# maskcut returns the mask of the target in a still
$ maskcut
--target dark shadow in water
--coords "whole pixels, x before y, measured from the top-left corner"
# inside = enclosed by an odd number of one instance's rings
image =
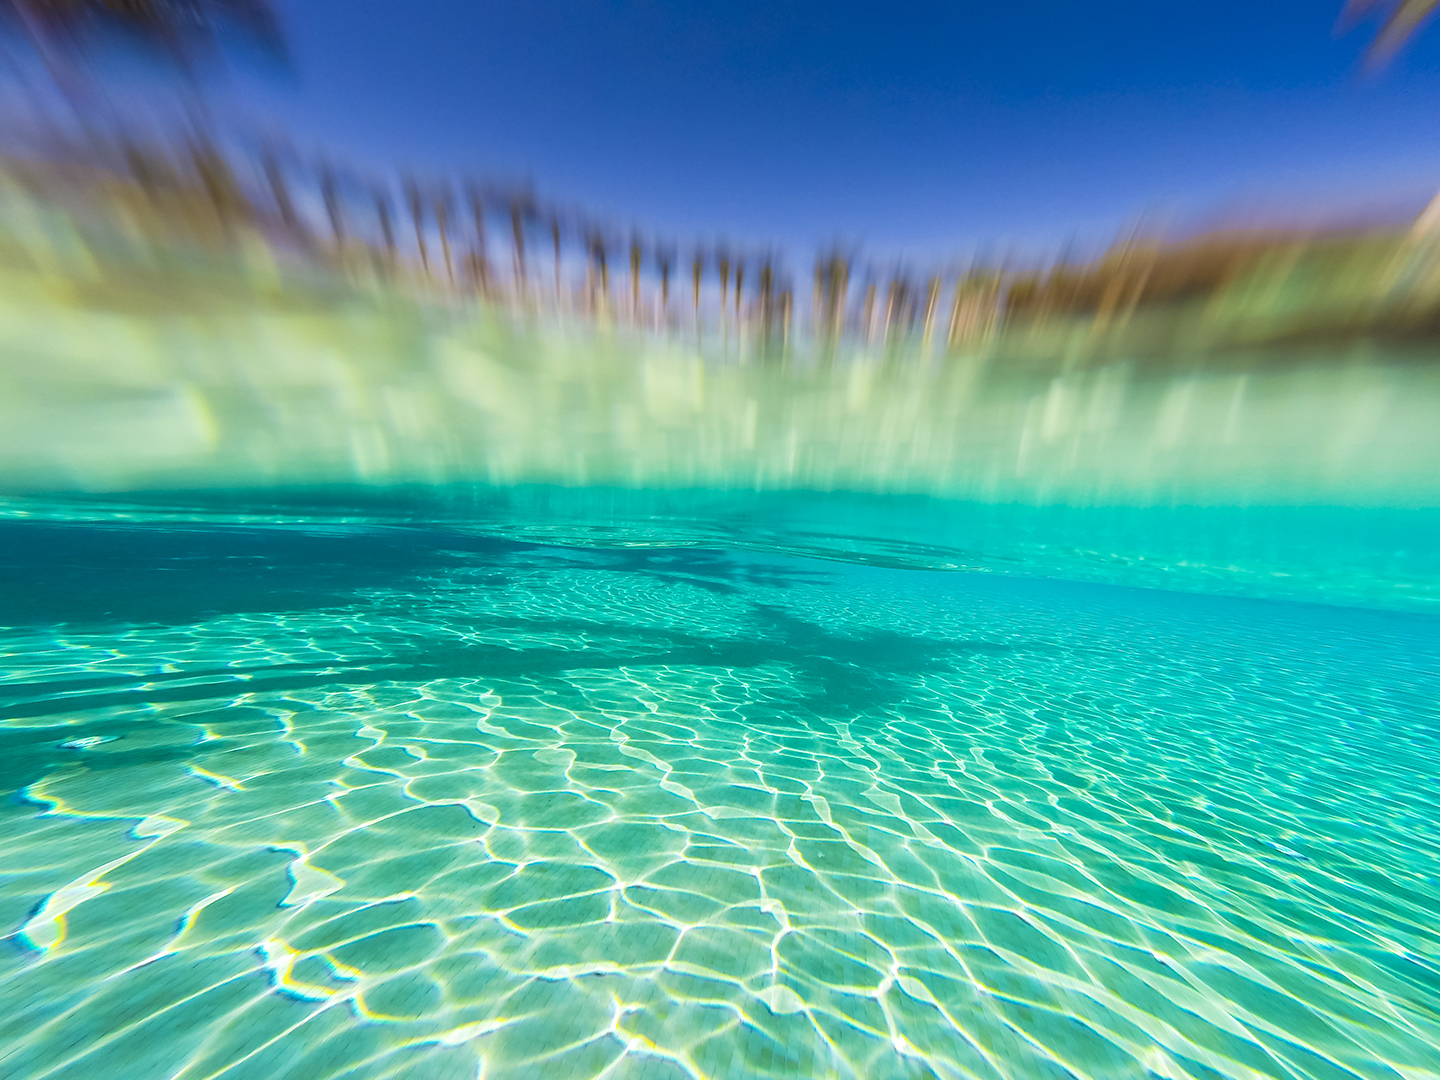
[[[203,701],[244,693],[261,694],[322,687],[366,686],[384,682],[418,683],[440,679],[507,679],[552,678],[573,672],[662,667],[742,670],[772,667],[791,670],[800,695],[786,704],[823,719],[842,719],[883,706],[903,692],[896,678],[952,669],[957,659],[978,654],[1003,654],[1044,645],[939,639],[879,630],[852,636],[834,633],[769,604],[754,608],[754,633],[735,637],[712,637],[667,630],[582,621],[499,620],[485,624],[488,630],[531,634],[581,634],[607,640],[600,646],[518,648],[485,644],[458,644],[320,664],[300,663],[156,673],[143,676],[97,676],[91,679],[11,684],[0,688],[0,719],[32,718],[103,708]]]
[[[422,577],[456,567],[557,569],[568,567],[642,574],[665,583],[684,583],[731,594],[747,583],[780,587],[816,573],[699,549],[574,549],[543,546],[464,533],[407,527],[375,529],[217,526],[188,527],[0,521],[0,627],[64,625],[79,628],[148,625],[183,626],[220,615],[310,610],[345,605],[359,590],[407,587]]]
[[[0,625],[90,630],[139,625],[186,626],[221,614],[273,613],[349,606],[366,589],[423,590],[456,569],[487,572],[472,587],[494,586],[497,574],[519,571],[604,571],[644,576],[664,584],[687,584],[730,595],[749,585],[779,587],[826,578],[829,572],[696,548],[588,549],[549,547],[438,530],[124,526],[0,522]],[[583,638],[577,647],[446,643],[417,648],[414,637],[365,641],[366,654],[323,661],[156,672],[140,676],[99,673],[0,686],[0,719],[31,719],[155,705],[228,701],[238,695],[452,679],[551,680],[551,689],[564,693],[566,673],[637,668],[771,669],[794,689],[767,697],[737,693],[737,716],[752,724],[787,727],[874,715],[903,696],[908,679],[920,673],[949,670],[965,656],[1046,646],[946,640],[879,629],[841,634],[797,617],[783,606],[753,606],[750,627],[730,637],[584,620],[482,619],[467,627],[463,614],[451,628],[516,638]],[[121,747],[99,755],[58,748],[58,742],[96,734],[118,734],[155,721],[111,717],[88,724],[0,731],[0,788],[14,791],[71,759],[93,768],[134,757]],[[138,752],[164,761],[191,753],[186,737]]]
[[[794,669],[803,694],[801,703],[816,716],[827,719],[842,719],[881,709],[904,695],[901,679],[927,673],[953,670],[956,659],[977,654],[1004,654],[1016,651],[1019,646],[1001,642],[941,639],[877,629],[852,636],[834,633],[776,606],[758,605],[755,610],[767,654]]]
[[[401,585],[423,573],[459,564],[462,556],[443,552],[437,535],[403,530],[356,532],[272,528],[133,526],[20,522],[0,522],[0,625],[96,627],[123,625],[188,625],[217,615],[305,610],[341,605],[360,589]],[[444,547],[499,559],[530,546],[479,537],[447,538]]]
[[[729,552],[697,547],[655,548],[566,548],[546,549],[546,565],[592,571],[599,570],[637,575],[664,584],[689,584],[720,595],[735,595],[750,586],[786,589],[804,581],[822,581],[835,577],[833,572],[782,564],[770,560],[737,558]]]

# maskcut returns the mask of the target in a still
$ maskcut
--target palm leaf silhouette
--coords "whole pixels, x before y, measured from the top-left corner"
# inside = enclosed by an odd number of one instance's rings
[[[107,38],[126,38],[189,71],[198,57],[213,50],[227,36],[245,40],[277,58],[283,58],[285,51],[279,24],[268,0],[0,0],[0,21],[16,25],[40,47],[76,52]]]
[[[1399,50],[1434,11],[1440,0],[1348,0],[1337,25],[1337,32],[1345,33],[1358,22],[1385,11],[1381,27],[1368,49],[1365,63],[1373,69],[1384,66]]]

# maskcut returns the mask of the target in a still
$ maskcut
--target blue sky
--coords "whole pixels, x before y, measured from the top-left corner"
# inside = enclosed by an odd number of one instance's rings
[[[1383,199],[1415,202],[1440,184],[1440,26],[1423,32],[1394,64],[1375,77],[1362,76],[1358,59],[1374,27],[1332,36],[1341,0],[1115,0],[1105,5],[1048,2],[867,4],[852,1],[664,3],[659,0],[533,0],[519,5],[453,0],[277,0],[294,54],[293,76],[243,79],[248,112],[282,122],[304,146],[362,162],[531,175],[543,192],[677,235],[777,241],[792,249],[844,238],[877,253],[909,252],[925,259],[974,247],[1105,242],[1138,214],[1221,212],[1259,200],[1282,210]]]

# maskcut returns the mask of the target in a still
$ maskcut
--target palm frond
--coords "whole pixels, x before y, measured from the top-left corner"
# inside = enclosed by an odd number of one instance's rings
[[[214,49],[225,38],[241,39],[280,59],[285,52],[280,26],[269,0],[0,0],[0,21],[11,23],[32,37],[44,39],[45,43],[79,51],[110,38],[125,38],[181,66],[189,68],[197,57]]]
[[[1378,68],[1387,64],[1427,18],[1433,14],[1440,0],[1348,0],[1337,25],[1337,32],[1346,32],[1359,22],[1388,9],[1381,26],[1367,51],[1365,61],[1367,67]]]

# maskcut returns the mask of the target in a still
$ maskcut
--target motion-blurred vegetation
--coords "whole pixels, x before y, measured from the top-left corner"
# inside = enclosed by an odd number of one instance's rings
[[[192,114],[181,134],[145,132],[121,118],[48,134],[40,148],[0,147],[4,183],[71,233],[95,272],[70,287],[74,297],[147,309],[238,297],[228,283],[239,278],[302,278],[326,292],[378,289],[445,302],[472,296],[509,310],[577,315],[665,332],[718,330],[738,350],[776,358],[804,340],[832,353],[843,343],[892,351],[918,345],[927,353],[982,349],[1014,365],[1067,368],[1119,357],[1146,365],[1246,365],[1278,361],[1301,349],[1308,360],[1366,343],[1419,357],[1440,328],[1440,199],[1415,221],[1347,231],[1241,230],[1175,239],[1133,235],[1092,262],[1043,265],[948,265],[923,274],[888,272],[836,255],[816,258],[810,310],[792,274],[776,253],[690,246],[612,226],[603,217],[543,203],[529,187],[463,180],[367,177],[325,161],[306,160],[274,141],[246,152]],[[237,38],[279,57],[286,51],[279,21],[267,0],[0,0],[0,31],[36,53],[62,90],[75,82],[97,51],[130,44],[184,74],[217,61],[223,43]],[[1380,15],[1369,58],[1383,63],[1432,12],[1436,0],[1348,0],[1337,29]],[[0,240],[9,265],[55,265],[56,256],[19,243],[13,222]],[[496,233],[509,257],[492,252]]]
[[[822,252],[800,272],[775,250],[678,243],[546,199],[532,187],[464,177],[367,174],[286,146],[218,131],[200,110],[169,131],[123,121],[62,126],[0,150],[0,486],[13,491],[313,483],[587,483],[838,488],[1044,499],[1433,503],[1440,489],[1435,408],[1440,399],[1440,199],[1416,217],[1350,229],[1246,229],[1189,236],[1131,235],[1094,260],[946,263],[921,273],[890,271],[847,254]],[[148,47],[182,66],[200,64],[230,29],[282,48],[271,12],[263,3],[6,3],[0,9],[59,73],[107,35],[148,35]]]
[[[1428,361],[1440,332],[1440,200],[1412,221],[1345,230],[1238,230],[1171,239],[1133,235],[1091,262],[941,268],[927,275],[858,278],[863,269],[836,255],[816,259],[809,311],[798,309],[792,277],[779,257],[694,247],[687,252],[688,288],[679,287],[675,244],[605,229],[597,219],[542,202],[531,189],[479,184],[362,182],[327,163],[306,165],[271,148],[245,159],[199,134],[171,147],[121,135],[103,144],[79,141],[45,160],[10,158],[0,161],[0,174],[11,196],[0,232],[0,255],[12,273],[26,268],[62,276],[75,300],[140,311],[242,301],[232,282],[271,283],[268,302],[294,302],[293,281],[328,295],[405,297],[436,305],[478,301],[507,312],[583,318],[661,333],[725,334],[733,352],[779,359],[801,349],[948,354],[981,350],[1007,365],[1068,370],[1121,358],[1146,366],[1231,368],[1348,356],[1357,347],[1383,348],[1398,358]],[[16,198],[47,221],[44,239],[21,240]]]

